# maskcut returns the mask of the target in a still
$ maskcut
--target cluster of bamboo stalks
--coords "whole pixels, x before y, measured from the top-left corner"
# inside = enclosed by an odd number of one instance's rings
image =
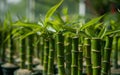
[[[18,21],[14,23],[10,21],[7,25],[5,21],[5,23],[1,28],[0,32],[1,38],[0,37],[1,51],[0,56],[3,62],[6,62],[7,59],[3,59],[5,56],[6,49],[8,46],[9,50],[9,61],[7,61],[7,62],[11,63],[15,62],[14,58],[15,52],[19,54],[20,53],[20,60],[21,58],[20,65],[20,69],[26,69],[26,62],[28,62],[27,66],[29,71],[33,72],[34,71],[33,66],[34,57],[36,57],[39,59],[40,63],[43,67],[43,75],[54,75],[54,70],[55,70],[54,66],[56,63],[58,71],[58,75],[83,75],[83,70],[84,66],[85,66],[86,71],[84,72],[88,75],[109,75],[111,66],[110,60],[113,47],[116,50],[118,43],[118,35],[120,31],[120,29],[119,28],[113,29],[108,27],[112,27],[109,25],[104,25],[100,20],[106,15],[98,17],[91,20],[81,26],[81,23],[79,22],[64,21],[58,14],[58,18],[53,20],[50,19],[51,15],[55,12],[57,8],[61,5],[62,1],[61,2],[50,9],[46,15],[45,20],[40,23],[41,24],[35,23],[30,23],[22,21]],[[20,52],[19,51],[17,52],[15,48],[15,42],[17,42],[19,47]],[[112,64],[115,65],[117,68],[117,64]],[[36,39],[38,41],[35,41],[35,37]],[[87,65],[82,65],[84,63]],[[116,61],[117,60],[113,61],[116,62]]]

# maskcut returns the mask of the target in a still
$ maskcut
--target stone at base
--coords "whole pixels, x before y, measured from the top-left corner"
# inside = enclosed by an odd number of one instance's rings
[[[19,67],[15,65],[10,63],[6,63],[6,64],[1,65],[3,73],[3,75],[14,75],[14,71],[18,69]]]
[[[33,73],[29,70],[25,69],[19,69],[15,71],[14,74],[15,75],[31,75]]]

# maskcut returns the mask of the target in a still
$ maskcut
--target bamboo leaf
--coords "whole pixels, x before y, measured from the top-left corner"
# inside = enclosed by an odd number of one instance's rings
[[[45,16],[45,25],[49,20],[50,18],[54,13],[61,4],[62,4],[63,0],[61,0],[58,4],[54,5],[51,9],[50,8]]]
[[[24,23],[19,21],[15,23],[12,25],[17,26],[28,27],[33,29],[34,28],[41,28],[41,25],[33,23]]]
[[[91,38],[91,36],[90,36],[83,31],[79,31],[79,36],[83,36],[89,38]]]
[[[107,30],[105,25],[101,30],[98,35],[99,38],[103,38]]]
[[[112,30],[107,32],[106,32],[105,36],[107,35],[116,34],[114,33],[119,33],[120,31],[120,30]]]
[[[80,28],[82,30],[86,28],[91,26],[92,25],[93,25],[99,21],[103,16],[102,16],[95,18],[91,20],[85,24]]]

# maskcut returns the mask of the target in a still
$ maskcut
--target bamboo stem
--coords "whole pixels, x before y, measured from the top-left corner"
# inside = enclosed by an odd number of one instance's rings
[[[72,41],[72,58],[71,71],[71,75],[78,75],[78,37],[74,37]]]
[[[83,39],[79,38],[78,53],[78,75],[83,75],[83,45],[81,41]]]
[[[49,50],[49,42],[48,37],[46,40],[45,38],[45,43],[44,48],[45,46],[44,53],[44,57],[43,66],[44,70],[43,71],[43,75],[47,75],[48,73],[47,74],[48,70],[48,62]]]
[[[118,38],[119,40],[118,36],[116,36],[112,39],[114,40],[113,45],[113,66],[116,70],[118,67]]]
[[[20,53],[21,61],[20,68],[23,69],[25,69],[25,65],[26,57],[26,52],[27,48],[26,43],[26,38],[24,38],[21,42],[21,53],[20,51],[21,55]]]
[[[91,56],[91,42],[89,38],[85,38],[84,41],[84,45],[85,55],[86,63],[86,67],[87,75],[92,75],[92,69]]]
[[[101,49],[100,42],[101,44],[101,39],[95,38],[94,37],[91,41],[91,45],[92,57],[92,65],[93,71],[93,75],[101,75]]]
[[[71,73],[71,58],[72,60],[71,56],[72,44],[72,38],[68,37],[66,37],[65,41],[66,39],[65,44],[65,52],[66,50],[65,54],[66,60],[65,58],[66,64],[66,75],[70,75]]]
[[[108,75],[109,74],[110,66],[110,57],[112,49],[112,45],[113,39],[112,37],[106,36],[106,44],[105,45],[103,58],[102,65],[102,75]]]
[[[48,75],[54,75],[54,58],[55,46],[55,41],[52,37],[50,40],[50,49],[48,61]]]
[[[64,37],[62,36],[62,32],[59,32],[57,35],[57,57],[58,71],[58,75],[67,75],[65,73],[64,60]]]
[[[33,53],[34,55],[33,50],[34,50],[33,41],[34,36],[32,35],[31,34],[28,38],[29,45],[28,56],[28,69],[32,71],[33,59]]]

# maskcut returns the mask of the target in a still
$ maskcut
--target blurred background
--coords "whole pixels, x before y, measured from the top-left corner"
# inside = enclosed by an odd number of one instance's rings
[[[49,9],[54,5],[58,3],[61,0],[0,0],[0,19],[2,20],[4,19],[6,14],[9,12],[13,19],[14,20],[16,20],[21,17],[29,18],[30,20],[34,20],[34,21],[39,19],[40,16],[44,16]],[[63,4],[61,6],[57,11],[56,13],[64,14],[64,13],[67,9],[68,15],[74,16],[72,15],[76,15],[88,17],[102,15],[106,13],[113,14],[119,11],[120,5],[120,0],[64,0]]]

